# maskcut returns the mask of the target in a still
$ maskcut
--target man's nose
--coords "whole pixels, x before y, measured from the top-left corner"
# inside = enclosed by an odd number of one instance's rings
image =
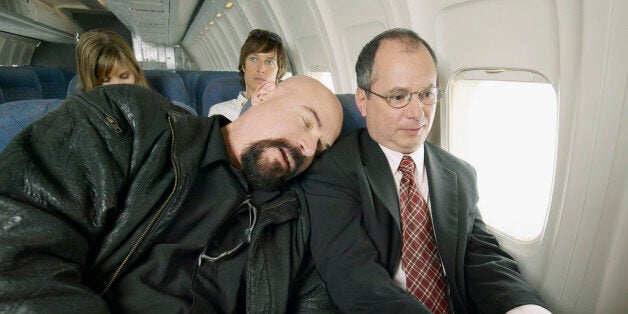
[[[301,139],[300,146],[301,151],[303,155],[307,157],[314,156],[316,153],[318,141],[318,138],[312,135],[306,135]]]
[[[420,100],[418,94],[412,94],[411,97],[409,104],[406,107],[406,114],[408,118],[415,119],[419,119],[423,117],[424,113],[423,108],[423,104]]]

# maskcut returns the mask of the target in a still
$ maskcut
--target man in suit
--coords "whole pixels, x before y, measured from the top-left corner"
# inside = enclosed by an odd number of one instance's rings
[[[367,128],[351,133],[337,143],[315,163],[301,183],[311,218],[311,248],[315,263],[328,287],[332,299],[344,312],[403,313],[448,313],[548,313],[538,295],[521,277],[515,261],[500,248],[494,236],[488,232],[476,205],[478,200],[475,171],[469,164],[425,141],[432,125],[440,93],[437,84],[436,58],[430,46],[413,31],[402,29],[393,29],[378,35],[363,48],[356,64],[358,86],[355,97],[359,111],[366,120]]]

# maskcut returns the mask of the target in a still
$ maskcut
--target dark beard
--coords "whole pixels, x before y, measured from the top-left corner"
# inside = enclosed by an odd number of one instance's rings
[[[283,139],[268,139],[255,142],[245,149],[241,155],[242,173],[245,178],[254,189],[263,190],[274,190],[284,185],[290,179],[296,175],[298,170],[303,164],[305,158],[301,153],[298,148],[292,145]],[[261,159],[264,151],[269,148],[285,148],[294,162],[294,167],[289,170],[284,169],[279,161],[275,161],[269,162]]]

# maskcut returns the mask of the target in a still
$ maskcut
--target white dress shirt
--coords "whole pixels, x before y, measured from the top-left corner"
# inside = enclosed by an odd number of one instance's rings
[[[219,114],[224,116],[231,121],[235,120],[240,114],[242,108],[247,100],[244,95],[244,91],[239,93],[237,98],[216,104],[211,107],[209,111],[208,116]]]

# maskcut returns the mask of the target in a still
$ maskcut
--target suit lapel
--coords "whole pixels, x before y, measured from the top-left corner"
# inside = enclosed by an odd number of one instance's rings
[[[360,144],[360,153],[367,177],[371,188],[376,197],[381,201],[395,220],[399,232],[401,232],[400,215],[398,197],[393,176],[388,165],[388,162],[383,152],[379,146],[369,135],[367,131],[361,133]]]
[[[459,219],[458,214],[459,210],[458,197],[458,185],[456,173],[446,168],[446,164],[444,159],[427,141],[425,144],[425,164],[427,172],[429,185],[431,208],[434,229],[438,247],[446,271],[454,271],[455,267],[458,229],[458,225]],[[448,277],[454,275],[448,273]]]

